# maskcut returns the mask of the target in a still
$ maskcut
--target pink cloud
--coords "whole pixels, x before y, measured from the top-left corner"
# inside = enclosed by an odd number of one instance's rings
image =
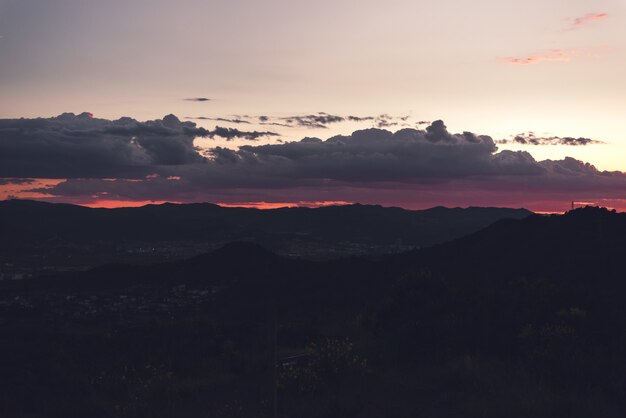
[[[587,24],[588,23],[599,20],[603,20],[609,17],[610,16],[606,13],[591,13],[584,16],[580,17],[574,19],[573,22],[572,28],[576,28]]]
[[[579,50],[575,49],[552,49],[545,52],[519,57],[504,57],[499,59],[499,60],[508,64],[519,65],[530,65],[545,62],[569,62],[575,56],[579,54]]]

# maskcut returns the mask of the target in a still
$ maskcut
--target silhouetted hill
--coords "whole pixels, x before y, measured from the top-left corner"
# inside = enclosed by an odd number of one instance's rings
[[[533,215],[520,221],[512,220],[500,220],[482,230],[457,240],[430,248],[400,255],[396,258],[405,263],[433,266],[455,274],[478,269],[484,273],[495,274],[511,273],[518,275],[555,274],[576,277],[586,276],[591,277],[619,274],[622,266],[621,254],[626,250],[626,214],[593,207],[587,207],[568,212],[563,215]]]
[[[449,209],[440,207],[422,211],[414,211],[376,206],[355,205],[314,208],[286,208],[271,210],[220,207],[212,204],[175,204],[149,205],[139,208],[95,209],[63,204],[52,204],[33,201],[11,200],[0,202],[0,262],[26,267],[32,270],[91,267],[113,262],[148,263],[163,260],[181,259],[213,250],[233,241],[248,241],[257,243],[280,254],[315,259],[337,258],[346,255],[391,253],[447,241],[476,231],[500,219],[507,218],[520,219],[531,213],[523,209],[485,208]]]
[[[482,230],[450,242],[422,249],[370,260],[366,257],[342,259],[330,262],[312,262],[281,257],[252,242],[232,242],[214,251],[187,259],[144,266],[110,264],[82,273],[78,272],[59,277],[92,277],[125,285],[136,280],[157,282],[162,279],[181,281],[205,280],[214,284],[226,277],[247,277],[257,279],[272,276],[277,279],[289,275],[296,277],[310,277],[313,269],[322,282],[326,276],[336,277],[339,270],[346,275],[339,281],[353,282],[383,271],[396,276],[419,270],[445,276],[473,287],[478,282],[497,286],[504,275],[509,281],[513,278],[541,276],[559,282],[589,281],[592,286],[622,278],[622,256],[626,249],[626,214],[588,207],[559,215],[533,215],[521,220],[505,219],[496,222]],[[36,281],[48,282],[48,276]],[[442,207],[434,210],[450,211]]]
[[[317,208],[285,208],[269,210],[261,210],[246,208],[226,208],[206,203],[149,205],[139,208],[95,209],[63,204],[52,204],[33,201],[11,200],[0,202],[0,223],[12,236],[3,238],[20,240],[37,239],[60,239],[84,241],[103,240],[131,240],[158,241],[192,239],[211,240],[222,239],[234,241],[248,237],[263,240],[263,234],[297,236],[336,241],[342,240],[378,244],[393,244],[400,240],[409,245],[424,246],[458,237],[482,228],[497,220],[504,218],[518,219],[530,215],[529,211],[522,209],[490,208],[436,208],[420,211],[411,211],[398,208],[364,205],[333,206]]]
[[[533,215],[520,220],[500,220],[477,232],[447,243],[394,255],[350,258],[322,262],[282,257],[250,242],[235,243],[193,258],[148,266],[110,265],[87,271],[0,284],[0,331],[5,338],[0,364],[13,385],[5,388],[7,412],[28,410],[19,400],[31,397],[46,400],[46,408],[28,404],[33,415],[44,416],[79,411],[85,416],[153,416],[202,416],[209,410],[224,416],[270,416],[269,362],[275,337],[278,359],[280,416],[347,416],[372,418],[381,416],[558,417],[622,417],[626,411],[622,388],[626,387],[626,286],[623,277],[626,242],[626,215],[597,208],[582,208],[563,215]]]

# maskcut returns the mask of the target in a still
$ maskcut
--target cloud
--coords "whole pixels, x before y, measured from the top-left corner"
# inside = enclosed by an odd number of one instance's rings
[[[513,139],[505,140],[501,140],[495,141],[499,144],[509,144],[532,145],[555,145],[578,146],[582,146],[594,144],[603,144],[604,142],[583,137],[570,137],[548,136],[537,136],[532,132],[517,134]]]
[[[177,165],[201,163],[204,159],[192,144],[196,136],[209,136],[210,132],[190,122],[182,122],[171,114],[160,120],[141,122],[126,117],[115,120],[98,119],[86,112],[78,115],[69,112],[53,118],[23,119],[0,119],[0,177],[27,177],[50,178],[81,177],[132,177],[143,176],[147,167],[155,165]]]
[[[318,114],[314,114],[299,116],[292,116],[279,118],[286,122],[290,125],[294,125],[302,127],[311,128],[319,128],[323,129],[327,128],[327,125],[345,121],[347,119],[342,116],[328,114],[324,112],[319,112]]]
[[[410,124],[406,123],[410,116],[391,116],[387,114],[382,114],[373,118],[375,127],[380,128],[385,128],[392,127],[400,125],[403,126],[411,126]],[[425,122],[419,122],[414,125],[418,126],[421,124],[430,124]]]
[[[302,127],[313,128],[319,128],[324,129],[328,127],[328,125],[347,121],[352,122],[358,122],[371,121],[376,128],[386,128],[400,125],[400,122],[405,122],[410,116],[393,116],[386,114],[381,114],[377,116],[357,116],[351,115],[347,116],[333,115],[324,112],[320,112],[316,115],[294,116],[280,118],[289,124]]]
[[[544,62],[567,62],[580,53],[580,51],[576,49],[552,49],[544,52],[520,57],[503,57],[498,59],[502,62],[515,65],[529,65],[538,64]]]
[[[606,13],[589,13],[589,14],[573,19],[572,28],[574,29],[588,24],[595,21],[604,20],[610,16]]]
[[[196,137],[256,140],[262,137],[279,135],[273,132],[244,131],[216,126],[212,131],[198,126],[192,122],[181,122],[175,115],[167,115],[162,119],[142,122],[126,117],[115,120],[98,119],[86,112],[79,115],[67,113],[51,118],[23,119],[0,119],[0,178],[56,178],[79,177],[97,178],[110,177],[124,177],[133,178],[142,177],[154,166],[179,166],[206,162],[194,144]]]
[[[276,122],[260,122],[259,124],[261,125],[286,127],[287,128],[293,128],[294,126],[289,124]]]
[[[215,118],[211,117],[204,117],[200,116],[202,117],[188,117],[185,119],[203,120],[207,120],[214,121],[231,123],[236,124],[251,124],[251,122],[247,120],[239,118],[225,118],[219,117]]]
[[[241,131],[237,129],[231,128],[227,128],[216,126],[214,130],[210,131],[208,136],[211,137],[218,136],[230,140],[237,138],[241,138],[249,140],[257,140],[262,137],[279,136],[279,134],[273,132],[265,131],[260,132],[258,131]]]
[[[576,48],[567,49],[561,48],[556,48],[545,51],[523,56],[511,56],[499,57],[498,61],[509,64],[516,65],[531,65],[546,62],[570,62],[574,57],[582,55],[591,56],[597,56],[599,52],[605,52],[605,48],[584,48],[580,49]],[[567,30],[574,30],[582,27],[592,22],[606,19],[610,16],[606,13],[589,13],[589,14],[573,19],[571,25]]]
[[[67,114],[58,118],[0,120],[0,178],[65,177],[65,181],[43,187],[31,188],[28,192],[43,194],[53,201],[92,202],[99,199],[127,201],[179,201],[246,202],[355,201],[417,207],[437,205],[489,204],[532,207],[533,202],[614,199],[626,199],[626,173],[599,171],[592,165],[572,158],[538,161],[526,151],[498,150],[496,142],[491,137],[470,132],[450,133],[442,121],[435,121],[424,130],[408,128],[394,132],[373,128],[325,139],[310,137],[297,141],[263,145],[243,145],[235,149],[216,147],[204,151],[196,149],[192,143],[195,136],[209,137],[219,135],[257,139],[252,133],[217,127],[212,131],[197,127],[191,122],[181,122],[172,115],[156,121],[138,122],[128,118],[111,121]],[[575,139],[559,138],[557,142],[588,142]]]
[[[370,121],[375,119],[376,118],[372,116],[368,116],[362,117],[350,115],[350,116],[347,117],[347,120],[355,122]]]
[[[255,118],[259,121],[257,122],[259,125],[263,125],[278,126],[291,128],[294,125],[286,124],[287,123],[272,122],[270,121],[270,117],[266,115],[262,115]]]
[[[0,186],[9,185],[26,185],[31,184],[35,182],[35,179],[27,178],[0,178]]]
[[[404,129],[394,133],[379,129],[369,129],[357,131],[348,136],[334,136],[325,141],[318,138],[305,138],[297,142],[255,146],[247,145],[235,150],[214,149],[213,163],[223,166],[226,171],[243,167],[245,172],[255,171],[255,181],[265,178],[269,187],[275,179],[280,185],[284,179],[310,181],[380,182],[390,181],[415,182],[478,175],[487,175],[495,173],[512,174],[528,167],[515,165],[515,153],[504,151],[513,155],[503,166],[492,154],[498,148],[489,136],[477,136],[470,133],[450,134],[441,120],[436,122],[425,131]],[[536,167],[530,167],[531,173]]]
[[[71,178],[75,177],[96,178],[141,178],[154,167],[179,166],[206,162],[194,144],[194,138],[199,137],[255,140],[264,136],[277,136],[272,132],[244,131],[216,126],[212,131],[199,127],[192,122],[182,122],[173,115],[167,115],[163,119],[143,122],[126,117],[115,120],[98,119],[86,112],[79,115],[67,113],[51,118],[23,119],[0,119],[0,178]]]
[[[200,102],[204,102],[211,101],[211,99],[204,97],[197,97],[193,98],[189,98],[183,99],[187,101]]]
[[[387,114],[382,114],[375,116],[363,116],[349,115],[345,116],[323,112],[319,112],[315,114],[310,114],[286,116],[270,116],[266,115],[252,116],[248,115],[228,117],[208,117],[204,116],[196,117],[187,117],[186,119],[215,121],[236,124],[254,124],[264,126],[274,126],[290,128],[326,129],[331,125],[346,122],[353,122],[357,123],[370,122],[372,127],[383,128],[387,128],[401,125],[404,126],[411,126],[411,124],[406,123],[410,116],[395,116]],[[428,122],[419,122],[415,125],[423,124]]]
[[[330,114],[325,112],[319,112],[316,114],[311,114],[275,117],[264,115],[256,117],[260,125],[269,125],[293,128],[296,127],[301,127],[313,129],[326,129],[331,125],[346,122],[371,122],[373,127],[382,128],[397,126],[409,119],[409,116],[395,116],[387,114],[382,114],[375,116],[363,116]]]

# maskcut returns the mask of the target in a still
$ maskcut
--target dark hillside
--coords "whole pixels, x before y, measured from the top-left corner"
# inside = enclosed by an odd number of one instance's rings
[[[0,356],[5,377],[1,404],[9,416],[153,416],[158,417],[195,416],[269,416],[271,387],[268,361],[276,347],[280,416],[342,416],[365,417],[395,416],[544,417],[622,417],[626,409],[622,392],[626,385],[626,291],[622,253],[626,253],[626,215],[587,207],[561,216],[533,216],[520,220],[503,220],[466,237],[433,247],[374,259],[366,257],[317,262],[280,257],[252,243],[236,243],[187,260],[145,266],[109,265],[86,272],[0,283],[0,327],[5,338]],[[34,404],[25,401],[33,396],[46,402]]]

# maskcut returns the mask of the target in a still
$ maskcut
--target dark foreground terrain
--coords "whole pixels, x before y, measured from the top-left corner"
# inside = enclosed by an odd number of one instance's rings
[[[478,232],[451,242],[395,255],[315,261],[282,257],[252,243],[236,243],[190,259],[146,266],[108,265],[90,271],[0,283],[0,417],[272,417],[276,400],[278,417],[621,417],[626,415],[626,285],[624,280],[626,245],[626,215],[588,207],[561,216],[533,215],[521,220],[502,220]]]

